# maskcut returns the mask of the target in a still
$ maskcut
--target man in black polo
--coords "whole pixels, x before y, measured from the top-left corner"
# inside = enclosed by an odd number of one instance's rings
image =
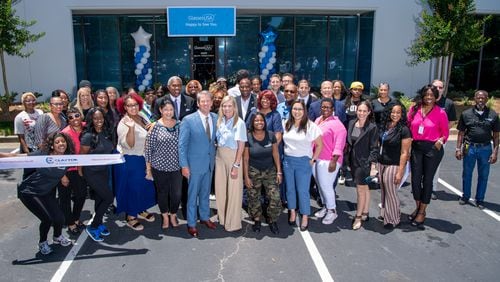
[[[477,161],[478,166],[478,180],[476,194],[476,204],[480,209],[484,209],[484,199],[486,191],[490,166],[496,162],[498,153],[500,124],[498,114],[493,110],[485,106],[488,99],[488,92],[481,90],[475,92],[474,100],[476,104],[474,108],[467,109],[461,114],[457,128],[459,131],[457,139],[456,156],[458,160],[463,160],[463,168],[462,177],[463,195],[458,202],[462,205],[467,204],[471,196],[472,174]],[[493,138],[493,149],[490,143]]]
[[[436,78],[432,83],[438,90],[439,95],[435,103],[440,107],[446,112],[449,124],[449,128],[452,128],[454,122],[457,121],[456,110],[453,101],[445,96],[444,89],[444,82]],[[440,169],[441,162],[437,169],[433,179],[433,190],[431,196],[432,201],[437,199],[437,195],[435,192],[438,185],[438,181]]]

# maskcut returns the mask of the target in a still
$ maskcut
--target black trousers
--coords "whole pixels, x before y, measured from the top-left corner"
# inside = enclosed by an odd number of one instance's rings
[[[437,169],[444,155],[444,149],[442,148],[439,150],[434,147],[434,142],[426,141],[413,141],[412,145],[411,160],[411,174],[412,190],[413,196],[416,201],[420,201],[424,204],[430,204],[431,194],[433,190],[433,179]]]
[[[63,213],[60,209],[55,197],[55,193],[50,193],[50,194],[41,196],[19,193],[18,196],[20,200],[35,216],[41,220],[39,227],[39,232],[40,236],[39,243],[47,241],[48,234],[51,224],[54,229],[53,233],[54,237],[60,237],[65,218]]]
[[[78,171],[69,171],[65,174],[69,179],[69,187],[64,187],[60,182],[57,188],[58,190],[58,199],[59,205],[65,216],[65,224],[70,225],[75,223],[75,221],[79,220],[86,198],[86,185],[85,181],[78,173]],[[73,208],[71,208],[71,201],[73,201]]]
[[[182,193],[182,181],[183,177],[180,171],[176,171],[170,172],[162,171],[152,168],[152,173],[154,180],[154,184],[156,189],[158,205],[161,213],[170,213],[172,214],[177,213],[181,201]]]
[[[107,166],[102,166],[101,169],[97,170],[95,168],[85,167],[83,168],[83,172],[84,178],[88,184],[94,192],[95,210],[95,214],[93,220],[91,224],[91,228],[96,228],[103,223],[103,217],[106,211],[113,201],[114,196],[112,190],[108,187],[109,183],[109,170]]]

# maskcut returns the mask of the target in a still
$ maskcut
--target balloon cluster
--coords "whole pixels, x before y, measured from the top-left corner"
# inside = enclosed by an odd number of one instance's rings
[[[135,39],[134,58],[134,62],[136,67],[134,72],[136,76],[135,87],[140,91],[144,91],[147,87],[152,85],[152,70],[151,66],[152,64],[150,58],[151,54],[150,52],[151,48],[149,42],[152,35],[148,33],[140,26],[138,30],[130,35]]]
[[[259,34],[261,38],[261,48],[259,54],[258,54],[260,66],[260,77],[263,82],[263,89],[267,89],[269,83],[269,79],[276,71],[274,66],[276,62],[276,50],[275,41],[277,37],[276,33],[272,27],[268,27],[267,29]]]

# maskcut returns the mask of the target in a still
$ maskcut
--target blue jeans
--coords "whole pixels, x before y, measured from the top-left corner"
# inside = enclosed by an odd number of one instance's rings
[[[198,218],[198,212],[200,217],[200,220],[205,221],[209,220],[210,216],[209,198],[211,182],[212,182],[212,171],[208,171],[201,174],[195,173],[191,173],[188,182],[188,188],[187,211],[187,227],[196,227],[196,223]]]
[[[286,193],[288,209],[297,209],[297,196],[298,198],[299,213],[303,215],[310,215],[310,199],[309,190],[312,171],[309,157],[293,157],[284,155],[283,170],[285,177]]]
[[[476,201],[483,201],[486,193],[488,179],[490,167],[490,163],[488,161],[492,153],[492,149],[491,145],[479,147],[469,146],[468,152],[464,155],[463,162],[462,182],[463,190],[463,198],[468,200],[471,196],[471,192],[472,178],[474,168],[477,161],[478,173],[478,179],[476,195]]]

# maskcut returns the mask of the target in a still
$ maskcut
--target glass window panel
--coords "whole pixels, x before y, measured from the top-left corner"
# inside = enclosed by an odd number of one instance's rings
[[[80,81],[86,78],[85,71],[85,57],[84,42],[83,33],[82,16],[74,16],[73,19],[74,42],[75,50],[75,59],[76,65],[77,81],[75,85]]]
[[[358,21],[356,16],[330,16],[329,57],[327,72],[327,77],[330,79],[340,79],[347,85],[355,79],[356,69],[357,45],[357,29]]]
[[[328,17],[324,16],[314,16],[310,17],[296,17],[296,42],[295,47],[296,53],[295,64],[293,70],[296,78],[296,82],[301,79],[306,79],[310,82],[312,86],[319,86],[325,78],[325,65],[327,46],[327,23]]]
[[[85,16],[84,20],[86,59],[86,78],[92,82],[94,89],[104,88],[109,85],[120,85],[120,60],[117,18],[114,16]]]
[[[191,79],[191,55],[189,47],[190,45],[190,38],[186,37],[167,37],[167,25],[165,16],[157,16],[155,21],[156,59],[155,68],[154,72],[156,76],[155,81],[158,83],[166,84],[169,78],[174,75],[182,78],[185,83]]]
[[[218,61],[217,65],[219,70],[216,74],[226,76],[230,79],[230,84],[234,84],[236,73],[239,69],[247,69],[252,74],[258,74],[259,72],[258,54],[259,50],[259,16],[238,16],[236,20],[236,36],[230,37],[219,38],[217,53]]]
[[[359,55],[358,64],[357,79],[365,84],[365,88],[369,91],[371,83],[371,73],[372,55],[373,33],[373,24],[374,14],[375,13],[371,12],[366,14],[361,15],[360,20],[360,34]]]
[[[486,24],[485,32],[485,36],[491,38],[491,40],[488,44],[483,47],[483,56],[482,60],[480,81],[479,85],[479,89],[484,89],[488,91],[498,90],[500,88],[498,84],[498,79],[500,76],[500,60],[499,56],[500,44],[500,15],[494,15],[491,21]],[[475,85],[471,89],[476,89]]]

